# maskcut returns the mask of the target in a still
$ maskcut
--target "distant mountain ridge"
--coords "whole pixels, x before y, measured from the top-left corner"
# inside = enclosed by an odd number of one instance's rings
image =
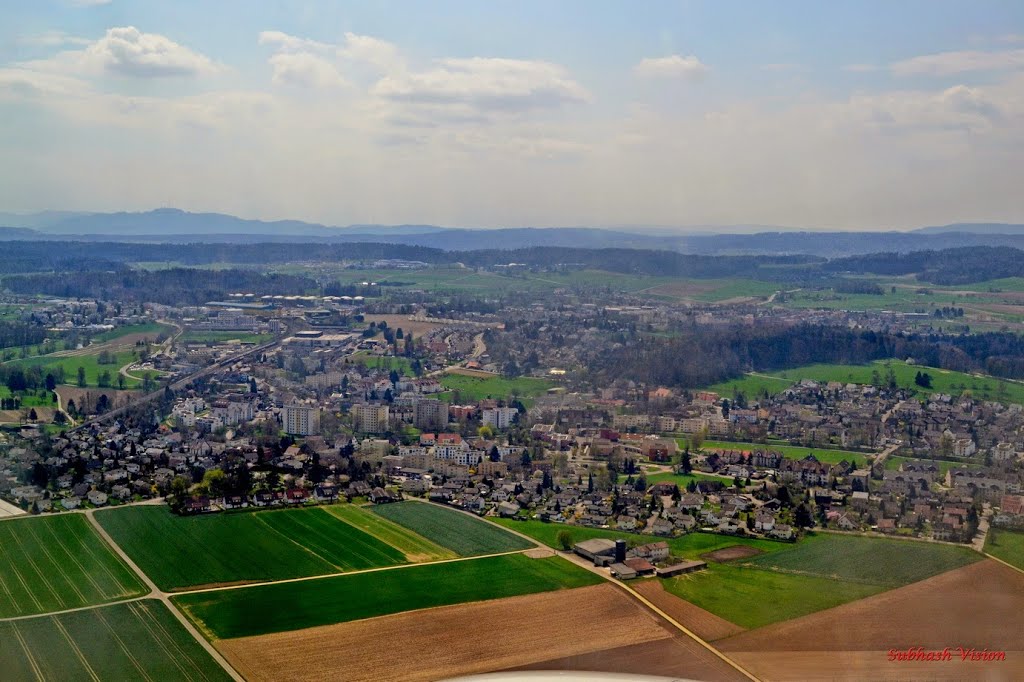
[[[53,240],[185,243],[254,243],[258,242],[383,243],[466,251],[496,249],[505,250],[536,247],[569,247],[655,249],[700,255],[775,255],[804,254],[831,258],[884,251],[904,253],[913,251],[974,246],[1024,246],[1024,224],[968,223],[886,232],[821,231],[759,225],[697,226],[680,227],[646,226],[616,228],[574,227],[455,228],[420,224],[394,225],[358,224],[341,227],[295,220],[266,221],[246,219],[219,213],[192,213],[170,207],[142,212],[95,213],[52,211],[21,215],[0,212],[0,240]]]

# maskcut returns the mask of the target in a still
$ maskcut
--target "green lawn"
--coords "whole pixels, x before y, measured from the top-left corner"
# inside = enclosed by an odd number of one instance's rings
[[[44,375],[49,368],[64,367],[64,383],[70,385],[77,385],[77,371],[80,366],[85,369],[86,384],[90,387],[98,387],[98,376],[103,372],[109,372],[111,376],[111,387],[116,388],[118,374],[120,368],[135,361],[137,357],[134,351],[119,351],[114,353],[115,363],[101,365],[98,361],[100,353],[74,356],[62,356],[46,355],[11,361],[8,365],[26,367],[37,366],[42,367]],[[126,388],[135,388],[142,382],[126,377]],[[137,372],[140,376],[145,372]]]
[[[819,611],[930,577],[977,561],[981,557],[969,549],[931,543],[823,534],[809,537],[793,545],[780,545],[776,551],[728,564],[709,563],[706,570],[664,581],[665,588],[674,594],[743,627],[753,628]]]
[[[363,507],[352,504],[338,504],[323,508],[330,513],[403,553],[410,562],[429,561],[456,558],[455,552],[440,546],[407,529],[376,514]]]
[[[476,402],[487,398],[500,399],[509,399],[513,397],[528,398],[539,396],[547,392],[554,384],[544,379],[529,377],[520,377],[512,379],[500,376],[482,378],[456,374],[446,374],[441,377],[440,382],[447,391],[459,391],[459,401],[464,402]]]
[[[504,531],[493,525],[464,513],[433,504],[406,501],[399,503],[375,506],[372,511],[384,518],[400,525],[461,556],[474,556],[525,549],[532,546],[528,541]]]
[[[146,589],[128,566],[121,561],[100,537],[83,514],[65,514],[52,516],[0,521],[0,617],[20,616],[82,607],[144,595]]]
[[[225,343],[231,341],[237,341],[243,343],[248,343],[259,344],[268,342],[273,340],[274,336],[270,334],[263,334],[249,333],[241,331],[206,331],[196,330],[194,331],[187,331],[178,337],[178,341],[183,343],[187,342],[206,343]]]
[[[166,590],[212,584],[273,580],[324,574],[405,563],[405,554],[319,508],[243,512],[181,517],[172,514],[166,507],[136,506],[128,508],[99,512],[96,518],[118,543],[158,586]]]
[[[408,376],[413,376],[411,360],[407,358],[394,356],[380,356],[372,355],[366,352],[358,352],[345,359],[368,367],[380,369],[385,371],[396,370],[401,374]]]
[[[2,678],[9,682],[34,682],[38,680],[179,680],[215,682],[232,679],[210,656],[160,601],[148,599],[140,601],[18,621],[0,622],[0,659],[3,663]]]
[[[647,474],[647,481],[649,486],[661,482],[673,482],[683,490],[691,481],[696,482],[702,480],[712,480],[721,482],[726,485],[731,485],[731,480],[723,477],[713,476],[698,473],[684,474],[676,474],[669,472],[659,472],[661,473]]]
[[[1024,532],[1003,529],[991,528],[986,538],[985,551],[990,554],[1006,562],[1024,570]]]
[[[151,334],[154,338],[161,333],[171,334],[175,331],[174,327],[155,322],[124,326],[93,336],[92,338],[94,342],[104,342],[114,340],[132,334]]]
[[[209,638],[230,638],[294,630],[419,609],[599,584],[602,578],[559,557],[533,559],[517,554],[419,566],[290,583],[177,596],[173,599]]]
[[[747,374],[742,377],[708,386],[707,390],[718,393],[721,397],[732,400],[737,393],[741,393],[749,400],[756,400],[765,394],[772,395],[783,391],[794,383],[788,379],[759,375]]]
[[[751,451],[758,450],[767,450],[779,452],[785,457],[791,459],[802,459],[812,454],[820,461],[835,464],[843,460],[850,461],[855,461],[859,464],[865,464],[869,453],[864,453],[852,451],[784,445],[771,443],[763,444],[759,443],[724,441],[704,441],[702,447],[705,451],[714,449]],[[684,438],[678,442],[682,445]]]
[[[595,538],[624,539],[631,545],[645,544],[664,540],[668,542],[674,555],[697,560],[702,554],[729,546],[740,545],[752,546],[764,552],[777,552],[792,546],[791,544],[753,538],[746,538],[698,532],[675,538],[664,538],[645,534],[631,533],[613,530],[531,520],[527,521],[497,518],[493,522],[517,531],[553,548],[562,549],[557,541],[558,532],[565,530],[569,532],[574,543]]]
[[[885,468],[888,470],[899,470],[902,463],[907,462],[929,464],[933,464],[939,467],[940,475],[944,476],[949,469],[964,466],[968,468],[976,468],[980,465],[976,463],[964,463],[942,460],[920,459],[891,455],[885,459]]]

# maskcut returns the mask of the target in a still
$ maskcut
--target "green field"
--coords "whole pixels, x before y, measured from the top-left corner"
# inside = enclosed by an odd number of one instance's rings
[[[727,564],[710,563],[706,570],[664,581],[665,588],[674,594],[743,627],[753,628],[819,611],[917,581],[977,561],[980,557],[969,549],[930,543],[823,534],[809,537],[794,545],[782,546],[778,551]]]
[[[333,516],[321,508],[293,509],[215,514],[186,517],[175,516],[164,507],[138,506],[98,513],[96,518],[114,539],[157,585],[166,590],[212,584],[261,581],[327,574],[404,563],[406,559],[403,553]]]
[[[270,334],[264,334],[248,333],[241,331],[211,331],[191,330],[183,333],[177,340],[183,343],[187,342],[204,343],[224,343],[232,341],[237,341],[241,343],[248,343],[259,344],[266,343],[273,340],[274,336]]]
[[[791,544],[753,538],[746,538],[707,533],[692,533],[675,538],[666,538],[649,535],[565,524],[536,521],[520,521],[515,519],[497,518],[492,521],[533,538],[549,547],[561,549],[557,539],[559,532],[568,531],[574,543],[595,538],[624,539],[631,545],[645,544],[660,541],[667,541],[674,555],[696,560],[702,554],[726,547],[740,544],[754,547],[764,552],[776,552],[793,546]]]
[[[602,578],[559,557],[532,559],[519,554],[424,565],[321,579],[176,596],[174,600],[208,637],[222,639],[294,630],[385,615],[405,611],[593,585],[602,582]]]
[[[340,504],[324,507],[328,512],[357,528],[402,552],[408,561],[413,562],[431,561],[454,558],[458,556],[452,551],[442,547],[395,523],[362,507],[351,504]]]
[[[475,402],[489,398],[497,399],[524,398],[530,398],[545,394],[554,384],[544,379],[529,377],[520,377],[512,379],[500,376],[481,378],[457,374],[446,374],[441,377],[440,382],[447,391],[458,391],[460,402]]]
[[[661,472],[659,473],[647,474],[647,481],[648,485],[663,482],[670,482],[674,483],[683,489],[692,481],[709,480],[719,481],[726,485],[731,485],[731,479],[723,477],[707,475],[699,473],[683,474],[677,474],[669,472]]]
[[[209,655],[161,602],[147,599],[140,601],[17,621],[0,622],[0,661],[3,665],[1,676],[8,682],[47,680],[182,680],[215,682],[232,679]]]
[[[64,384],[77,385],[77,371],[80,366],[85,370],[86,382],[89,387],[98,387],[98,376],[105,371],[111,374],[111,386],[116,388],[118,373],[120,368],[133,362],[137,359],[135,352],[130,350],[114,352],[115,362],[111,364],[98,364],[99,350],[94,354],[67,356],[46,355],[11,361],[8,365],[26,367],[38,366],[43,368],[44,374],[48,368],[64,367],[65,376]],[[142,382],[131,378],[126,378],[126,388],[135,388]]]
[[[172,334],[176,329],[172,326],[155,322],[124,326],[93,336],[92,338],[94,342],[104,342],[114,340],[132,334],[151,334],[154,338],[161,333]]]
[[[81,513],[54,516],[0,521],[0,617],[13,617],[82,607],[144,595],[146,590],[134,573],[111,550]]]
[[[991,528],[986,538],[985,551],[990,554],[1012,565],[1024,570],[1024,532],[1003,529]]]
[[[899,470],[902,463],[907,462],[930,464],[938,465],[940,475],[944,476],[949,469],[965,466],[968,468],[976,468],[980,465],[976,463],[963,463],[943,460],[921,459],[891,455],[885,459],[885,469],[890,470]]]
[[[957,396],[967,389],[973,396],[989,400],[1024,404],[1024,383],[984,376],[976,376],[961,372],[908,364],[899,360],[880,360],[866,365],[816,364],[765,374],[757,374],[708,387],[724,397],[731,399],[736,389],[745,394],[748,399],[756,398],[762,388],[769,387],[769,393],[776,393],[802,379],[809,379],[821,382],[834,381],[844,383],[871,384],[875,372],[884,383],[889,367],[893,370],[898,386],[925,394],[936,392]],[[918,371],[928,373],[932,379],[932,387],[927,389],[916,385],[914,380]]]
[[[493,525],[461,512],[432,504],[409,501],[373,507],[373,512],[416,533],[425,538],[462,556],[474,556],[526,549],[532,545],[522,538],[506,532]]]
[[[849,583],[823,577],[747,569],[729,564],[710,563],[705,570],[665,580],[662,584],[667,591],[729,621],[746,628],[755,628],[805,615],[853,601],[884,591],[885,587],[856,583]]]
[[[746,562],[753,567],[892,587],[897,587],[924,579],[940,573],[970,564],[980,559],[980,555],[968,548],[935,543],[831,534],[818,534],[807,537],[804,541],[778,552],[750,559]]]
[[[345,358],[355,363],[361,364],[370,368],[376,368],[385,371],[396,370],[401,374],[408,376],[413,376],[412,363],[408,358],[393,356],[380,356],[372,355],[366,352],[359,352]]]
[[[767,450],[779,452],[788,459],[802,459],[812,454],[820,461],[835,464],[843,460],[856,462],[861,465],[865,464],[870,453],[819,448],[811,448],[770,443],[764,444],[759,443],[724,441],[704,441],[701,448],[706,451],[711,449],[752,451],[757,450]],[[679,439],[682,446],[683,439]]]

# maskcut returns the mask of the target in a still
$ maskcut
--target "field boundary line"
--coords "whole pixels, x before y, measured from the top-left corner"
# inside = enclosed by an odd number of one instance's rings
[[[631,587],[613,579],[608,575],[607,580],[625,591],[690,638],[750,680],[754,682],[761,682],[760,679],[692,631],[684,626]]]
[[[11,570],[14,574],[30,599],[34,602],[39,609],[43,609],[42,603],[32,590],[19,570],[16,564],[12,561],[10,565]],[[2,552],[4,556],[10,556],[7,552],[0,548],[0,552]]]
[[[134,605],[129,605],[133,618],[137,619],[156,644],[163,652],[167,657],[182,674],[183,676],[188,677],[188,674],[183,664],[176,656],[172,654],[170,649],[161,637],[157,636],[146,619],[139,614]],[[181,653],[179,649],[178,653]]]
[[[75,583],[76,582],[60,570],[62,565],[57,561],[47,545],[32,526],[27,526],[29,532],[40,547],[53,567],[59,571],[58,575],[71,589],[78,597],[81,602],[84,603],[89,601],[84,594]],[[82,566],[76,562],[75,557],[70,557],[81,570]],[[92,580],[88,573],[83,571],[87,579]],[[66,552],[66,548],[61,544],[61,549]]]
[[[155,598],[150,595],[145,595],[136,597],[99,604],[94,604],[53,611],[0,618],[0,623],[8,622],[12,623],[18,621],[49,617],[102,608],[135,602],[151,598]]]
[[[137,615],[144,625],[153,635],[156,640],[166,640],[167,645],[179,654],[181,658],[185,659],[191,667],[196,669],[202,679],[204,680],[208,679],[205,673],[199,664],[175,642],[173,636],[164,628],[162,623],[150,612],[148,605],[143,602],[138,602],[130,607]],[[159,631],[159,637],[155,632]]]
[[[314,557],[335,568],[339,573],[344,571],[345,569],[324,557],[312,549],[301,544],[292,538],[286,535],[255,514],[254,518],[268,530],[288,541]]]
[[[107,630],[117,642],[122,650],[142,676],[147,680],[153,680],[139,663],[137,659],[125,644],[117,632],[109,624],[100,611],[97,611],[96,616]]]
[[[178,591],[167,594],[172,600],[178,596],[214,592],[254,588],[259,587],[332,578],[342,578],[361,574],[385,571],[407,569],[456,562],[469,561],[516,554],[521,554],[534,548],[528,548],[478,556],[454,558],[428,562],[400,564],[338,573],[334,573],[277,580],[264,581],[221,587],[202,588]]]
[[[65,627],[60,621],[58,617],[51,616],[51,619],[55,626],[65,638],[79,660],[92,679],[96,682],[100,682],[100,679],[86,657]]]
[[[1024,569],[1020,568],[988,553],[983,551],[979,552],[986,557],[995,561],[1011,569],[1020,573],[1024,574]]]
[[[59,545],[61,549],[79,569],[96,590],[99,595],[103,596],[104,592],[96,581],[91,572],[86,570],[79,560],[77,556],[68,548],[60,537],[50,526],[50,524],[44,524],[46,527],[46,532],[50,534],[55,542]],[[89,601],[83,598],[83,602]]]
[[[319,507],[312,508],[326,512],[332,525],[339,521],[346,527],[355,532],[350,538],[346,550],[356,557],[372,565],[377,563],[372,557],[365,555],[362,551],[358,551],[356,547],[356,534],[360,534],[374,540],[373,536],[340,519]],[[313,538],[320,541],[316,544],[320,547],[331,544],[327,535],[299,516],[293,514],[290,521],[311,534]],[[383,554],[360,539],[358,545],[359,549],[363,549],[379,554]],[[387,543],[378,540],[382,544],[388,547]],[[339,567],[342,572],[347,569]],[[390,557],[383,557],[390,560]],[[326,557],[321,557],[326,561]],[[329,562],[334,566],[334,562]]]
[[[55,590],[53,586],[40,569],[30,554],[26,550],[21,538],[16,534],[12,533],[11,537],[13,538],[18,546],[18,550],[22,553],[30,566],[35,572],[40,579],[41,584],[45,586],[48,591],[53,595],[57,603],[63,608],[66,604],[62,596]]]
[[[41,682],[45,679],[41,669],[31,652],[31,651],[17,627],[15,623],[11,623],[11,628],[23,651],[37,679]]]

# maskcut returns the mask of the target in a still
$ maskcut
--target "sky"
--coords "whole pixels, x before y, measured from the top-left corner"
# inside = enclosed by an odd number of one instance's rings
[[[820,229],[897,229],[966,221],[1024,222],[1024,1],[646,2],[479,0],[423,2],[0,0],[0,210],[135,211],[169,207],[263,219],[298,219],[334,225],[425,223],[459,227],[775,225]]]

